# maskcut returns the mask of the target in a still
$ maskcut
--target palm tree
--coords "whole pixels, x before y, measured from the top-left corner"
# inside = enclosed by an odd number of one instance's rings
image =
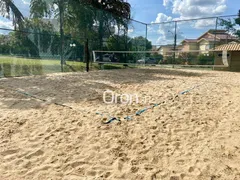
[[[130,19],[131,7],[131,6],[128,2],[124,2],[123,0],[89,0],[80,0],[80,3],[89,4],[96,8],[97,9],[101,9],[109,12],[121,18],[123,18]]]
[[[95,22],[98,22],[98,33],[99,47],[101,51],[103,47],[103,42],[104,32],[107,31],[111,34],[109,27],[114,26],[113,24],[117,25],[118,27],[122,26],[126,27],[124,29],[125,40],[127,37],[128,28],[128,24],[130,17],[131,11],[131,7],[129,3],[125,2],[122,0],[80,0],[80,3],[87,5],[90,5],[96,9],[93,9],[95,16]],[[127,49],[127,44],[125,41],[125,49]],[[102,59],[102,55],[100,55],[100,59]]]
[[[35,18],[52,17],[50,16],[54,15],[59,17],[60,27],[61,47],[60,45],[61,60],[62,72],[63,70],[63,64],[65,64],[63,51],[64,49],[64,32],[63,28],[64,24],[64,9],[67,4],[68,4],[68,0],[67,1],[61,0],[31,0],[30,7],[30,12],[32,17]]]
[[[94,21],[99,21],[99,28],[98,32],[100,43],[101,48],[104,29],[103,31],[104,18],[105,22],[109,20],[109,16],[108,18],[103,11],[106,11],[113,15],[112,18],[119,24],[126,25],[127,21],[130,17],[130,4],[121,0],[100,0],[102,1],[96,0],[53,0],[31,0],[31,5],[30,5],[32,17],[41,18],[45,16],[51,17],[54,15],[59,18],[60,25],[61,45],[61,52],[63,52],[64,47],[64,20],[68,20],[65,23],[71,29],[77,28],[80,31],[84,32],[85,36],[93,26]],[[63,54],[61,54],[61,62],[62,66],[65,63],[63,58]],[[102,10],[102,13],[96,15],[96,9]]]
[[[12,20],[14,27],[15,30],[24,31],[24,26],[25,20],[23,15],[19,9],[15,5],[13,0],[0,0],[0,5],[1,15],[7,18]],[[22,40],[23,43],[25,43],[26,47],[29,47],[29,53],[37,57],[39,56],[39,52],[37,47],[35,45],[29,38],[28,36],[22,35],[18,37],[20,38],[24,38]]]
[[[109,26],[110,27],[116,25],[117,25],[118,29],[118,31],[120,30],[120,26],[124,26],[124,31],[125,37],[127,37],[128,27],[131,11],[131,7],[129,3],[125,2],[122,0],[110,0],[112,1],[106,0],[82,0],[85,4],[89,4],[95,8],[95,19],[98,23],[98,31],[99,47],[102,51],[104,31],[105,32],[107,31],[110,35],[111,33]],[[115,38],[114,36],[111,37]]]
[[[12,15],[13,23],[13,24],[15,28],[16,30],[18,25],[19,29],[21,29],[23,27],[24,17],[23,15],[18,8],[17,8],[12,0],[0,0],[0,5],[1,15],[9,19],[10,19]]]

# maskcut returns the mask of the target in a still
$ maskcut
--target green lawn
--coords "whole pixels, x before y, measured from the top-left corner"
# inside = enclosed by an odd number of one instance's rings
[[[0,56],[0,77],[9,77],[22,76],[35,75],[39,75],[51,73],[62,72],[60,62],[60,60],[48,60],[32,59],[15,57],[5,56]],[[63,68],[63,72],[72,72],[85,71],[86,65],[85,63],[81,62],[67,61]],[[103,69],[121,69],[125,67],[122,65],[117,65],[108,64],[104,65]],[[96,63],[92,63],[90,66],[90,70],[99,70],[100,66]]]

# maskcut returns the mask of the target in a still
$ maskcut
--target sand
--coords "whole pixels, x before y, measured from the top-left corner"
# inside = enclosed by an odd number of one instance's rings
[[[240,110],[239,106],[240,98],[240,73],[211,71],[154,69],[131,69],[82,73],[54,74],[50,75],[0,79],[0,180],[23,180],[28,179],[51,180],[103,180],[107,179],[150,180],[213,180],[217,179],[228,180],[240,180]],[[103,104],[103,94],[104,90],[111,90],[118,94],[136,94],[142,99],[148,97],[147,102],[124,104],[117,98],[117,103],[111,104]],[[157,107],[150,109],[138,116],[131,116],[131,120],[124,120],[123,118],[130,115],[155,103],[161,103]],[[110,115],[121,119],[121,121],[114,121],[109,124],[103,124],[108,120]],[[47,101],[44,102],[19,93],[23,91]],[[183,95],[178,94],[189,89],[190,91]],[[99,116],[95,113],[104,113]]]

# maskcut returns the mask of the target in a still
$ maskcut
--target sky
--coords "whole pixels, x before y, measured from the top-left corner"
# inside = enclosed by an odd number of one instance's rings
[[[232,15],[237,14],[240,8],[239,4],[239,0],[128,0],[132,7],[132,18],[146,23],[155,23],[166,22],[176,20],[187,19],[191,19],[205,17],[211,17],[227,15]],[[215,29],[216,19],[215,19],[192,21],[182,22],[177,24],[177,38],[179,43],[184,39],[193,39],[197,38],[210,29]],[[154,45],[170,44],[174,44],[174,38],[173,33],[175,32],[174,23],[166,23],[168,24],[154,25],[148,25],[148,39],[150,39]],[[136,35],[141,34],[145,34],[138,29],[142,29],[134,24],[132,32],[137,32]]]
[[[222,15],[228,15],[237,14],[240,8],[239,4],[239,0],[127,0],[131,5],[131,15],[133,19],[149,24],[153,23],[157,23],[176,20],[197,18],[204,17],[210,17]],[[183,22],[177,24],[177,30],[176,28],[178,43],[187,38],[190,39],[196,38],[208,30],[215,28],[216,19],[211,19],[207,20],[203,20]],[[166,23],[168,24],[154,25],[148,25],[147,30],[148,39],[155,45],[169,44],[173,44],[173,33],[175,32],[174,23]],[[132,22],[129,28],[129,36],[133,37],[146,35],[146,26],[139,23]],[[14,0],[15,4],[20,10],[24,16],[29,17],[29,10],[30,0]],[[4,17],[0,16],[0,28],[12,28],[12,23]],[[4,33],[1,30],[0,33]]]
[[[148,23],[155,21],[162,20],[159,16],[163,16],[165,15],[169,17],[175,18],[188,19],[202,17],[209,17],[213,16],[222,15],[237,14],[240,7],[239,5],[239,0],[126,0],[131,4],[132,8],[132,15],[133,19],[139,20],[143,22]]]

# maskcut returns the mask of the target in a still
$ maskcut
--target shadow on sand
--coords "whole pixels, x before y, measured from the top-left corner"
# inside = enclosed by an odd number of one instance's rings
[[[122,70],[98,71],[87,73],[64,73],[49,75],[35,76],[15,78],[8,78],[0,80],[1,102],[0,107],[3,103],[5,108],[20,109],[29,109],[35,107],[35,100],[28,101],[25,99],[33,99],[28,96],[18,93],[14,90],[20,89],[39,98],[44,99],[51,100],[51,102],[64,104],[69,103],[78,103],[84,101],[101,101],[103,92],[108,89],[115,91],[121,91],[121,88],[117,89],[115,85],[123,85],[140,84],[144,84],[150,81],[169,81],[174,80],[173,76],[190,77],[197,77],[206,76],[206,73],[194,72],[178,70],[164,69],[126,69]]]

